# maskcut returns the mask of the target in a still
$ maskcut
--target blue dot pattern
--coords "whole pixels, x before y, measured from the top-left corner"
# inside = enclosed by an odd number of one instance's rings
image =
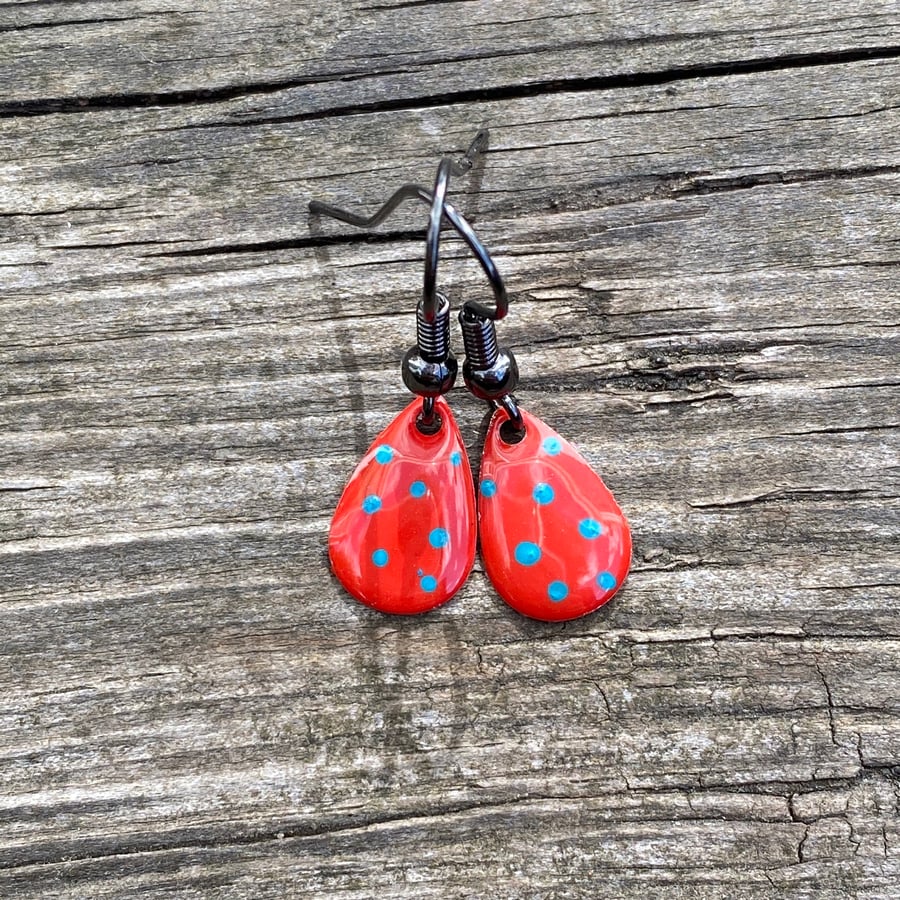
[[[415,498],[421,498],[426,494],[427,490],[425,483],[421,481],[415,481],[411,483],[409,490],[410,494]]]
[[[366,497],[363,502],[362,507],[365,513],[372,514],[381,509],[382,503],[381,498],[374,494]]]
[[[450,460],[453,466],[457,466],[461,465],[462,458],[460,451],[455,451],[451,453]]]
[[[372,555],[372,560],[375,566],[380,568],[386,566],[389,560],[389,555],[387,551],[383,549],[376,549]]]
[[[602,572],[597,577],[597,582],[601,588],[608,591],[616,587],[617,583],[617,579],[609,572]]]
[[[434,591],[437,586],[437,581],[435,577],[431,575],[426,575],[420,579],[420,585],[423,591],[430,592]]]
[[[481,495],[488,498],[493,497],[496,493],[497,489],[496,484],[492,479],[484,479],[481,483]]]
[[[541,505],[549,504],[554,498],[554,492],[551,486],[545,483],[538,483],[533,490],[533,497],[536,502]]]
[[[601,535],[603,531],[602,525],[597,520],[590,518],[586,518],[579,523],[579,531],[583,538],[591,540],[595,539]]]
[[[531,542],[526,541],[518,544],[515,549],[514,554],[515,560],[520,564],[524,566],[530,566],[535,564],[541,559],[541,550],[537,545]]]
[[[392,459],[394,455],[394,452],[393,448],[386,444],[378,447],[375,456],[377,462],[383,465],[388,464]]]
[[[568,587],[563,581],[554,581],[549,584],[547,591],[548,595],[553,602],[559,602],[565,599],[568,594]]]
[[[447,546],[449,539],[448,532],[443,528],[434,528],[429,535],[429,542],[433,548],[439,549]]]
[[[549,455],[554,456],[560,454],[562,447],[560,441],[554,437],[548,437],[543,440],[542,445],[543,450]]]

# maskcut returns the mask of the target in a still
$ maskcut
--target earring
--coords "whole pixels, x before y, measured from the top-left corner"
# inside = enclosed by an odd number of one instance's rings
[[[474,485],[461,433],[443,396],[452,388],[458,367],[449,345],[450,303],[436,288],[441,221],[445,217],[475,252],[490,278],[493,265],[467,221],[445,200],[450,176],[463,174],[471,168],[473,155],[487,146],[487,132],[480,131],[459,163],[445,157],[440,164],[432,193],[415,184],[404,185],[368,220],[319,201],[310,202],[311,214],[324,214],[353,225],[368,228],[380,224],[403,200],[413,198],[430,204],[423,295],[416,308],[417,342],[402,359],[403,383],[417,396],[375,439],[348,481],[334,513],[329,534],[329,556],[333,571],[347,591],[364,604],[386,613],[415,615],[447,602],[465,581],[474,562],[476,533]]]
[[[495,321],[505,317],[508,307],[505,302],[490,310],[467,303],[459,314],[465,349],[463,376],[472,394],[497,406],[490,423],[481,460],[478,511],[482,556],[487,573],[501,597],[521,614],[545,621],[565,621],[591,613],[610,600],[626,579],[631,559],[630,527],[610,491],[577,450],[541,419],[520,409],[512,393],[518,381],[518,368],[512,352],[498,348]]]
[[[369,219],[314,200],[309,210],[366,229],[380,224],[403,200],[413,198],[430,204],[423,296],[416,309],[417,343],[403,358],[403,383],[423,400],[413,401],[374,441],[346,486],[333,517],[328,550],[333,570],[346,589],[360,601],[384,612],[403,614],[423,612],[447,601],[463,583],[475,559],[475,498],[468,462],[456,422],[443,398],[454,382],[458,367],[449,347],[449,302],[436,288],[440,225],[445,217],[475,253],[495,293],[493,309],[468,299],[459,314],[465,350],[464,379],[471,393],[497,407],[490,423],[482,457],[477,512],[485,570],[507,604],[526,616],[547,621],[569,620],[591,613],[610,600],[627,577],[632,554],[629,526],[610,491],[577,450],[541,419],[520,409],[513,394],[519,378],[514,354],[498,346],[495,324],[508,313],[508,294],[492,259],[468,223],[445,198],[450,176],[468,171],[475,153],[486,148],[487,131],[481,130],[459,163],[442,159],[432,193],[414,183],[404,185]]]

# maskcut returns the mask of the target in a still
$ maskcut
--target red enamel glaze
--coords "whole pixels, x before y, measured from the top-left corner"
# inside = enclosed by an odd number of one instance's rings
[[[491,421],[482,458],[478,506],[482,554],[488,575],[505,601],[520,613],[544,621],[570,620],[592,612],[610,600],[627,577],[631,555],[630,529],[611,492],[583,458],[569,443],[537,417],[523,411],[526,435],[517,445],[503,442],[499,429],[507,417],[499,411]]]
[[[385,613],[412,614],[427,611],[449,600],[464,582],[475,560],[475,500],[472,476],[459,429],[447,404],[439,397],[434,405],[444,424],[436,435],[423,435],[414,424],[423,404],[419,398],[408,405],[376,439],[360,462],[342,494],[332,521],[329,540],[329,555],[334,572],[348,592],[363,603]]]

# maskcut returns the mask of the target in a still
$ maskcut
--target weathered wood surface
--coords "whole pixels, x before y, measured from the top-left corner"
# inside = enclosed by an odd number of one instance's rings
[[[38,2],[0,3],[0,635],[0,896],[715,897],[896,898],[900,874],[900,660],[898,470],[900,21],[893,1],[790,11],[784,3],[324,3]],[[410,312],[421,277],[423,209],[406,209],[372,240],[335,224],[310,225],[305,205],[312,196],[370,209],[400,181],[431,179],[440,152],[464,148],[479,123],[492,126],[492,147],[476,179],[454,181],[453,196],[495,252],[514,301],[501,335],[520,357],[522,402],[577,443],[615,492],[635,529],[635,564],[626,589],[600,614],[559,627],[525,621],[503,606],[479,569],[451,605],[416,620],[387,619],[350,601],[329,574],[324,546],[329,515],[360,450],[406,401],[396,367],[413,334]],[[478,269],[450,239],[441,278],[456,301],[485,290]],[[459,389],[451,397],[476,465],[485,410]]]

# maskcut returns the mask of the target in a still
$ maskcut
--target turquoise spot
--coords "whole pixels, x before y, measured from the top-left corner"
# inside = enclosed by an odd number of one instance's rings
[[[545,483],[538,483],[533,490],[533,497],[536,502],[541,505],[549,504],[554,498],[554,492],[551,486]]]
[[[597,584],[605,590],[610,590],[616,587],[617,583],[617,579],[609,572],[602,572],[597,577]]]
[[[535,544],[527,541],[519,543],[515,549],[514,554],[516,561],[524,566],[531,566],[538,562],[541,556],[541,549]]]
[[[430,575],[426,575],[420,579],[420,585],[423,591],[430,592],[435,590],[437,586],[437,581],[435,577]]]
[[[488,498],[493,497],[496,493],[497,489],[496,484],[492,479],[484,479],[481,483],[481,495]]]
[[[461,465],[462,458],[460,451],[455,451],[450,455],[450,460],[453,466],[457,466]]]
[[[395,451],[388,445],[381,445],[376,451],[375,457],[378,463],[383,464],[388,464],[392,459]]]
[[[387,551],[383,549],[377,549],[372,555],[372,562],[378,567],[382,567],[386,566],[389,560],[389,555]]]
[[[363,510],[368,514],[372,514],[380,510],[382,503],[381,498],[376,495],[369,495],[364,500],[362,506]]]
[[[593,518],[586,518],[579,523],[579,533],[585,538],[591,540],[596,538],[602,534],[603,530],[601,524]]]
[[[447,531],[443,528],[434,528],[429,535],[429,542],[431,546],[437,549],[445,547],[449,541],[449,536]]]
[[[542,443],[542,447],[547,454],[553,456],[558,455],[561,451],[562,447],[560,441],[554,437],[546,437]]]
[[[415,481],[410,485],[409,492],[415,498],[420,498],[424,496],[427,490],[425,483],[421,481]]]
[[[549,584],[547,592],[551,600],[555,602],[559,602],[565,599],[568,594],[568,587],[564,582],[558,581],[554,581]]]

